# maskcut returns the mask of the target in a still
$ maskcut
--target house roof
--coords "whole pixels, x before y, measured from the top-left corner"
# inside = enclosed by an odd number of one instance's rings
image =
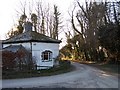
[[[62,41],[54,39],[44,35],[36,32],[34,31],[27,31],[29,32],[25,32],[17,36],[11,38],[3,41],[2,43],[4,44],[9,43],[16,43],[29,42],[40,42],[53,43],[59,43]]]
[[[9,46],[2,49],[4,51],[9,51],[16,52],[20,49],[22,49],[27,50],[21,45],[9,45]]]

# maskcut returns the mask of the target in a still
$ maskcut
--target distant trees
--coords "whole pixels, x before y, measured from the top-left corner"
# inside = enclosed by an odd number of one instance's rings
[[[11,38],[11,37],[19,35],[19,31],[17,29],[16,31],[16,27],[14,31],[13,27],[10,31],[9,30],[6,36],[6,38]]]
[[[109,55],[110,60],[112,60],[112,62],[116,62],[119,61],[120,57],[119,55],[120,53],[120,46],[119,48],[120,44],[120,36],[118,36],[118,31],[119,31],[118,27],[120,27],[120,26],[116,25],[115,23],[111,23],[111,24],[104,25],[99,28],[99,39],[100,45],[106,49],[107,51],[108,57]]]
[[[85,5],[84,6],[79,3],[81,2],[77,1],[78,8],[79,8],[76,12],[74,11],[75,9],[76,8],[73,9],[71,17],[71,22],[73,30],[79,34],[77,35],[82,37],[82,41],[81,40],[76,42],[80,43],[78,42],[82,43],[81,42],[83,43],[83,46],[77,47],[79,48],[78,51],[83,51],[81,53],[83,53],[82,57],[83,56],[85,56],[85,59],[88,60],[95,60],[96,58],[96,54],[98,46],[98,38],[97,40],[98,36],[97,34],[98,32],[98,27],[103,24],[103,20],[105,13],[105,7],[103,2],[98,2],[100,3],[94,2],[85,2]],[[74,12],[76,13],[74,15]],[[75,21],[76,19],[77,23]],[[73,38],[72,38],[73,40],[75,39]],[[81,47],[82,49],[82,50],[80,49]],[[78,57],[80,56],[79,54]],[[80,53],[80,52],[77,52],[79,53]]]
[[[17,25],[14,27],[9,31],[8,30],[7,37],[8,38],[12,38],[10,37],[16,36],[22,33],[23,33],[24,27],[24,25],[26,21],[27,15],[26,17],[25,11],[25,7],[24,9],[23,16],[22,14],[18,20],[18,25]]]
[[[53,37],[51,38],[58,39],[59,26],[60,23],[61,25],[60,16],[61,14],[58,10],[58,8],[55,4],[54,7],[54,11],[53,24]]]
[[[119,50],[119,46],[120,38],[118,34],[120,25],[119,27],[118,12],[118,8],[120,7],[119,2],[91,2],[93,1],[88,2],[86,1],[83,6],[79,1],[76,1],[76,5],[72,11],[71,12],[71,23],[73,30],[74,34],[73,34],[72,38],[69,39],[68,45],[70,44],[72,48],[72,55],[74,55],[74,59],[78,60],[97,61],[105,61],[105,56],[107,53],[107,57],[110,58],[111,58],[112,55],[114,61],[117,60],[118,62],[119,54],[120,54]],[[76,55],[73,54],[75,53]],[[109,58],[108,60],[110,60]],[[102,57],[104,58],[101,58]]]
[[[120,44],[120,37],[119,32],[120,24],[118,16],[119,15],[118,12],[118,8],[120,8],[120,2],[113,2],[109,3],[111,2],[106,3],[108,2],[105,3],[107,8],[106,12],[107,14],[105,15],[106,21],[106,23],[105,24],[100,26],[99,29],[99,34],[98,32],[99,37],[99,41],[101,46],[107,50],[107,53],[109,57],[109,62],[118,62],[120,58],[119,53],[120,55],[120,46],[119,48]]]
[[[41,2],[36,2],[36,8],[34,5],[34,10],[35,9],[34,11],[30,10],[29,12],[31,13],[25,13],[27,12],[26,10],[28,7],[24,7],[26,6],[22,7],[23,11],[22,9],[23,13],[22,11],[23,14],[21,14],[19,19],[18,20],[18,25],[16,27],[16,31],[14,28],[10,30],[7,34],[7,36],[8,38],[23,33],[25,23],[27,22],[25,21],[30,21],[33,25],[34,31],[35,31],[42,34],[49,36],[55,39],[58,39],[58,34],[61,27],[60,24],[62,23],[61,21],[61,17],[60,19],[61,14],[58,9],[58,6],[54,5],[53,7],[53,11],[50,7],[48,3],[48,6],[44,7],[43,3]],[[31,8],[32,7],[33,10],[33,7],[32,5],[31,7],[29,4],[29,8]]]
[[[37,22],[38,18],[37,20],[37,15],[33,13],[32,12],[31,19],[31,20],[33,24],[34,30],[37,31]]]

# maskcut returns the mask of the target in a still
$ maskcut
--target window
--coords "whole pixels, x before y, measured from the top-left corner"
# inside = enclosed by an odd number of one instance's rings
[[[41,56],[43,61],[48,61],[52,60],[52,52],[48,50],[45,51],[41,53],[43,54]]]

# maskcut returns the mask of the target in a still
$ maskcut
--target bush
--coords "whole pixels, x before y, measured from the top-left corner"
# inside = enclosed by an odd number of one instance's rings
[[[2,54],[2,69],[5,70],[13,70],[15,67],[15,53],[10,51],[3,51]]]

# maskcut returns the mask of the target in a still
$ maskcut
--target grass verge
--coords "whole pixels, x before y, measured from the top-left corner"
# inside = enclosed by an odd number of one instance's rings
[[[90,62],[80,62],[81,64],[85,64],[90,66],[95,67],[106,72],[111,74],[115,74],[120,75],[120,69],[119,71],[120,65],[116,64],[108,64],[102,63],[98,63],[92,62],[94,63]]]
[[[67,66],[61,67],[54,67],[50,69],[45,70],[41,70],[27,71],[18,71],[20,72],[10,71],[11,72],[7,71],[8,72],[3,71],[2,75],[2,79],[13,79],[24,78],[37,77],[44,76],[48,76],[60,74],[72,71],[74,68],[71,64],[70,66],[65,67]]]

